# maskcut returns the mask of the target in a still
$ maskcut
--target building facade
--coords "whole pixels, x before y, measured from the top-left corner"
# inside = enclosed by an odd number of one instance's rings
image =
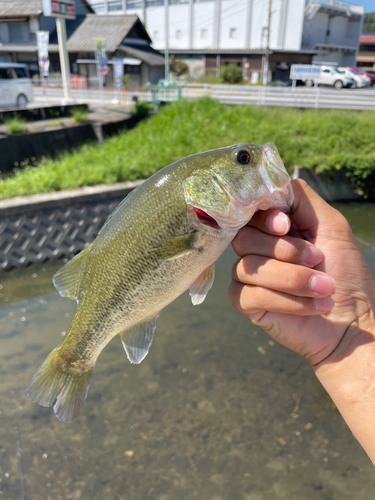
[[[357,66],[362,68],[366,71],[375,72],[375,33],[364,33],[360,38],[360,43],[359,52],[357,58]]]
[[[151,39],[137,15],[100,16],[96,15],[87,0],[75,0],[76,10],[76,20],[66,20],[69,59],[73,85],[99,86],[95,51],[97,38],[104,38],[107,42],[107,51],[109,59],[109,73],[104,79],[104,84],[111,88],[114,82],[113,67],[113,58],[122,58],[128,86],[139,88],[148,82],[157,83],[164,74],[164,56],[150,46]],[[39,75],[36,35],[37,30],[49,31],[49,45],[50,75],[60,78],[60,63],[55,18],[43,16],[43,0],[0,0],[0,62],[15,62],[27,64],[31,75]],[[75,79],[78,74],[84,79]]]
[[[267,45],[272,52],[315,54],[315,59],[320,61],[335,62],[341,66],[355,65],[364,14],[364,7],[333,0],[163,0],[89,0],[96,12],[114,13],[123,12],[137,14],[143,21],[153,41],[153,46],[160,50],[165,50],[167,39],[169,48],[182,59],[186,59],[191,68],[198,65],[197,60],[198,54],[210,50],[213,55],[220,55],[220,51],[229,51],[233,54],[237,51],[240,58],[242,51],[264,51]],[[187,51],[194,57],[196,62],[190,63],[187,58]]]

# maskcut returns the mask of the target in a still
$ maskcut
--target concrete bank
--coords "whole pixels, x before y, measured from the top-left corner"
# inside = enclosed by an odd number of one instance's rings
[[[92,242],[108,217],[123,198],[134,188],[144,181],[136,181],[103,186],[86,187],[71,191],[64,191],[41,195],[22,197],[17,197],[7,200],[0,201],[0,271],[5,271],[14,268],[42,262],[76,254]],[[344,171],[338,171],[333,181],[323,174],[316,175],[312,170],[295,167],[294,176],[305,179],[322,197],[329,201],[360,200],[359,196],[354,193]]]
[[[9,134],[5,125],[0,125],[0,174],[9,175],[14,168],[30,164],[44,157],[56,158],[61,152],[71,151],[88,142],[97,142],[101,143],[107,138],[125,129],[131,129],[137,125],[142,118],[140,115],[130,113],[123,107],[104,106],[99,108],[94,108],[88,116],[88,120],[84,123],[75,123],[71,116],[27,123],[28,132],[20,134]]]
[[[93,241],[110,214],[128,193],[144,181],[139,181],[120,183],[113,185],[105,185],[81,188],[73,191],[66,191],[40,195],[21,197],[0,201],[0,272],[12,269],[76,254]]]

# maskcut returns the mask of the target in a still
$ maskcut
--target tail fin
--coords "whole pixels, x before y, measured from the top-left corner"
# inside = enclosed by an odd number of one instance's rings
[[[34,375],[25,391],[27,397],[31,400],[38,403],[43,406],[53,406],[54,411],[58,419],[64,422],[72,422],[79,412],[86,398],[89,387],[89,383],[93,368],[86,365],[80,368],[71,365],[65,366],[59,361],[59,355],[55,348],[50,354]]]

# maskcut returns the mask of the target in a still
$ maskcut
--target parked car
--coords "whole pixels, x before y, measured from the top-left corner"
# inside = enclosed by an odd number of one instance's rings
[[[349,68],[350,70],[362,76],[364,76],[369,77],[371,81],[371,85],[375,85],[375,74],[373,73],[363,72],[360,68],[350,67]]]
[[[305,85],[310,87],[316,84],[319,85],[324,85],[333,86],[338,89],[345,87],[352,87],[356,83],[354,79],[346,75],[344,71],[332,66],[321,66],[320,76],[314,80],[310,79],[305,80]]]
[[[351,68],[347,67],[341,67],[343,68],[338,68],[339,70],[344,71],[346,75],[354,80],[355,82],[352,86],[352,88],[360,88],[362,87],[371,86],[371,81],[369,77],[360,74],[352,70]]]
[[[33,95],[32,82],[26,64],[10,63],[0,63],[0,107],[14,106],[21,107],[26,107],[29,103],[33,102]]]

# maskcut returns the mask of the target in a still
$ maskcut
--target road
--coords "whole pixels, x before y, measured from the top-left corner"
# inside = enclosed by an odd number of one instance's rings
[[[232,104],[254,104],[259,105],[318,108],[366,109],[375,110],[375,87],[359,89],[334,89],[326,87],[309,88],[305,87],[269,87],[242,85],[224,85],[190,84],[183,91],[183,96],[189,99],[195,99],[207,94],[223,103]],[[72,98],[78,102],[85,102],[93,104],[116,103],[122,103],[122,96],[120,92],[105,89],[101,92],[97,89],[72,89]],[[64,94],[60,87],[48,88],[44,97],[41,87],[34,87],[34,96],[36,104],[60,104]],[[129,105],[135,96],[140,100],[151,101],[151,92],[126,91],[126,101]]]

